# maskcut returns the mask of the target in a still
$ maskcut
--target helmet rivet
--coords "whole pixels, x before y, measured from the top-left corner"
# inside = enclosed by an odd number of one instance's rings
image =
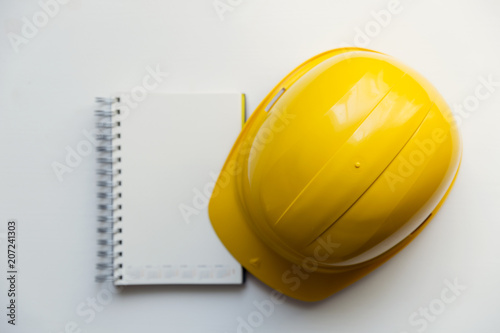
[[[361,164],[360,162],[356,162],[355,165],[356,168],[360,168]]]

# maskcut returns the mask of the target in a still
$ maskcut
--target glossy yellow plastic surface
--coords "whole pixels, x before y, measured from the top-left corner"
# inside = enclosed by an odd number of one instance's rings
[[[461,155],[461,141],[450,110],[438,92],[420,75],[389,56],[368,50],[345,48],[323,53],[305,62],[281,81],[255,110],[237,140],[221,172],[209,204],[209,215],[216,233],[233,256],[248,270],[263,282],[289,296],[306,301],[320,300],[345,287],[373,270],[409,243],[430,220],[444,200],[458,171]]]

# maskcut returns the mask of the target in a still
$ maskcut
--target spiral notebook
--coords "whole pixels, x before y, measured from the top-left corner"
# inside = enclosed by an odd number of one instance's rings
[[[216,180],[226,158],[241,129],[244,119],[244,95],[237,93],[221,94],[150,94],[142,101],[131,101],[129,96],[122,94],[112,98],[97,98],[97,137],[101,143],[98,147],[98,198],[99,202],[98,235],[99,256],[97,281],[113,280],[116,285],[157,284],[239,284],[243,282],[243,269],[224,247],[213,230],[208,215],[208,202]]]

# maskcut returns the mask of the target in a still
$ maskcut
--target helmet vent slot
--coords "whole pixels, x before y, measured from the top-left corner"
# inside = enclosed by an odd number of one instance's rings
[[[429,219],[432,215],[432,213],[428,215],[424,220],[410,235],[411,235],[418,231],[425,223],[425,222],[429,220]]]
[[[286,89],[284,88],[282,88],[272,99],[268,104],[265,109],[266,112],[268,112],[275,103],[282,95],[284,93]]]

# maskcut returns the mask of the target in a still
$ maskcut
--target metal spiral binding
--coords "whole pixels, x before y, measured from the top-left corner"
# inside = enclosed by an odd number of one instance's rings
[[[97,126],[98,133],[96,137],[99,143],[97,147],[97,161],[99,165],[97,172],[98,179],[97,184],[99,188],[97,196],[99,201],[98,206],[99,211],[97,232],[99,236],[97,242],[99,249],[96,254],[100,258],[96,268],[99,272],[96,276],[96,281],[101,282],[110,281],[117,282],[122,279],[121,271],[123,266],[121,262],[122,253],[121,248],[123,242],[121,238],[122,230],[120,223],[122,222],[121,211],[122,207],[120,201],[122,195],[120,191],[121,181],[119,178],[121,171],[120,167],[121,159],[119,155],[121,148],[119,140],[122,137],[119,130],[121,125],[119,119],[120,110],[117,107],[118,98],[107,98],[97,97],[96,100],[100,108],[94,112],[98,119]]]

